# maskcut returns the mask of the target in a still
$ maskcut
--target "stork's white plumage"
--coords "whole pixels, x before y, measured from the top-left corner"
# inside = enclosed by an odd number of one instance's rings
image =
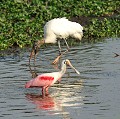
[[[58,38],[63,39],[65,39],[69,37],[70,36],[77,39],[81,40],[81,39],[83,35],[83,27],[79,24],[75,22],[69,21],[68,19],[64,18],[57,18],[53,19],[47,22],[44,27],[44,39],[45,43],[56,43]]]
[[[83,27],[78,23],[67,20],[69,19],[63,18],[55,18],[51,20],[46,23],[44,27],[44,38],[42,40],[38,40],[37,43],[35,43],[32,49],[31,56],[30,54],[30,59],[37,54],[37,49],[44,43],[56,43],[58,40],[58,44],[60,53],[61,53],[60,40],[61,38],[61,40],[65,40],[66,46],[67,44],[67,49],[68,49],[69,49],[69,47],[66,41],[66,40],[68,37],[72,37],[76,39],[81,40],[83,36]],[[55,64],[64,53],[66,53],[67,50],[65,51],[65,52],[59,55],[54,61],[53,63]]]

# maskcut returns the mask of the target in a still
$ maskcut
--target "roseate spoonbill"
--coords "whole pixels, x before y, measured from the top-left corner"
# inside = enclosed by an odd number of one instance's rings
[[[59,58],[69,50],[69,47],[66,40],[68,37],[72,37],[76,39],[81,40],[83,35],[83,27],[78,23],[67,20],[69,19],[63,18],[55,18],[51,20],[46,23],[44,27],[44,38],[40,40],[39,40],[36,42],[34,44],[30,55],[29,62],[30,64],[30,61],[34,55],[34,61],[35,63],[35,58],[38,52],[38,49],[42,44],[47,43],[56,43],[58,40],[59,51],[59,55],[53,62],[53,64],[56,64],[59,60]],[[66,43],[67,49],[65,52],[61,53],[61,48],[60,43],[61,39],[64,39],[65,43]]]
[[[65,60],[63,60],[61,66],[61,70],[58,72],[46,73],[39,75],[35,78],[29,81],[25,84],[25,88],[40,87],[42,88],[42,95],[45,96],[43,95],[48,94],[48,88],[54,84],[57,80],[60,81],[62,76],[63,76],[66,71],[66,65],[70,66],[73,70],[74,69],[77,74],[79,74],[81,73],[78,71],[72,66],[71,62],[67,59]]]

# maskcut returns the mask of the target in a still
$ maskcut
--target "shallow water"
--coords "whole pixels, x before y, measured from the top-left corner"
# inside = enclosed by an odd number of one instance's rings
[[[19,51],[16,53],[12,53],[9,55],[3,54],[0,58],[0,114],[0,118],[9,119],[15,118],[20,119],[27,119],[27,118],[31,119],[36,118],[36,119],[40,118],[45,119],[85,119],[120,119],[120,56],[116,57],[114,53],[120,54],[120,39],[107,39],[102,42],[82,44],[79,46],[72,46],[71,51],[65,56],[61,59],[70,59],[74,67],[79,70],[81,74],[77,75],[73,70],[68,67],[66,73],[63,77],[60,84],[57,83],[50,88],[49,89],[49,95],[43,98],[41,95],[41,89],[31,88],[33,89],[25,89],[24,86],[25,83],[32,78],[32,74],[36,73],[39,74],[47,72],[57,71],[59,67],[51,65],[51,63],[54,59],[58,53],[57,46],[48,46],[45,48],[40,50],[39,54],[37,57],[36,65],[35,68],[32,61],[31,66],[29,69],[28,60],[29,54],[29,50]],[[33,70],[30,72],[30,68]]]

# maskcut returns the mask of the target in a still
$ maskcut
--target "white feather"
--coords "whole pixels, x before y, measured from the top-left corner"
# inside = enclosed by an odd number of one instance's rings
[[[44,27],[44,39],[45,43],[55,43],[57,42],[57,38],[64,39],[68,38],[70,36],[77,39],[81,40],[81,39],[83,35],[83,27],[78,23],[67,20],[69,19],[63,18],[56,18],[54,19],[53,19],[47,22]]]

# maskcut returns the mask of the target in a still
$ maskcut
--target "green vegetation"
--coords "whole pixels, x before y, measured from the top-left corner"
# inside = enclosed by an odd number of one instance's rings
[[[37,40],[43,37],[43,27],[46,21],[47,21],[53,18],[60,17],[65,17],[72,20],[79,22],[83,26],[86,31],[84,35],[84,39],[89,39],[103,37],[119,37],[120,33],[120,4],[119,0],[114,0],[116,1],[110,0],[1,0],[0,5],[0,50],[5,49],[11,46],[16,43],[20,46],[18,47],[23,47],[27,45],[31,45],[33,40]]]

